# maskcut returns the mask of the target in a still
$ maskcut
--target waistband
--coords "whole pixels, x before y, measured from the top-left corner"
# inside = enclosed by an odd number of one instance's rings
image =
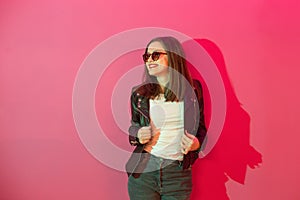
[[[170,163],[179,164],[177,165],[182,166],[183,162],[184,161],[176,160],[168,159],[156,156],[144,150],[141,152],[144,153],[149,154],[150,158],[151,159],[152,159],[165,163],[172,164]]]

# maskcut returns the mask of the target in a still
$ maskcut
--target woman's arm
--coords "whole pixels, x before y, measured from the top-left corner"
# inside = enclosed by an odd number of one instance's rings
[[[207,131],[205,123],[204,112],[204,107],[203,94],[202,87],[199,81],[198,80],[194,80],[193,85],[194,83],[195,92],[196,94],[199,107],[199,114],[198,127],[196,135],[196,137],[198,140],[200,145],[197,151],[200,151],[201,147],[206,136]]]
[[[128,130],[129,134],[129,141],[131,145],[135,146],[139,144],[140,144],[137,136],[138,132],[141,127],[140,122],[140,115],[137,109],[137,103],[135,90],[133,87],[131,94],[130,104],[131,110],[131,125]]]
[[[148,112],[145,111],[148,110],[148,107],[142,99],[142,96],[137,92],[133,88],[131,98],[131,125],[129,128],[129,141],[131,145],[141,145],[147,143],[151,138],[151,126],[149,125],[150,121],[148,116],[146,116]]]
[[[206,128],[204,120],[204,111],[203,113],[204,108],[203,101],[202,88],[200,83],[198,80],[194,80],[194,90],[196,95],[197,101],[194,101],[194,106],[191,108],[195,109],[188,112],[193,112],[194,114],[194,118],[195,120],[193,126],[198,129],[194,130],[190,133],[186,129],[181,141],[182,153],[186,154],[191,151],[192,152],[199,152],[203,143],[204,139],[206,135]],[[196,104],[198,101],[198,105]]]

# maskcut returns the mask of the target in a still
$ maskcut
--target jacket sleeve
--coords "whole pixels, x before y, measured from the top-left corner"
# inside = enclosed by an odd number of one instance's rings
[[[196,136],[200,143],[200,148],[198,149],[198,153],[199,152],[203,144],[204,140],[206,136],[207,130],[205,123],[204,112],[204,107],[203,94],[202,87],[199,81],[198,80],[194,80],[194,85],[198,102],[199,106],[199,114],[198,127],[197,131]]]
[[[137,110],[137,93],[133,91],[135,90],[133,89],[132,89],[130,101],[131,113],[131,124],[128,130],[129,134],[129,141],[131,145],[135,146],[140,144],[138,138],[137,139],[137,134],[140,128],[141,128],[140,121],[140,115],[138,111]]]
[[[196,128],[197,128],[195,132],[194,133],[197,139],[199,140],[200,146],[197,150],[193,151],[189,151],[186,155],[184,155],[183,165],[183,169],[186,169],[193,165],[199,156],[198,154],[204,146],[203,143],[205,139],[207,130],[205,125],[204,114],[204,104],[203,100],[202,87],[199,81],[197,80],[193,80],[193,84],[195,93],[198,103],[198,108],[196,109],[197,117],[196,124],[197,122]]]

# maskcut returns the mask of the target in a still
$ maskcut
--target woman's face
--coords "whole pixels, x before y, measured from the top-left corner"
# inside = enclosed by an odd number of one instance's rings
[[[160,54],[160,56],[157,61],[154,61],[151,56],[149,58],[146,64],[147,69],[150,75],[158,77],[159,76],[164,76],[168,75],[168,58],[167,54]],[[152,42],[148,47],[148,49],[147,53],[152,55],[153,52],[157,52],[166,53],[166,52],[160,42],[154,41],[156,42]]]

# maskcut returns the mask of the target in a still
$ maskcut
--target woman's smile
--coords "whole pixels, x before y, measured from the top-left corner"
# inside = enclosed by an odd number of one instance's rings
[[[149,69],[150,69],[154,68],[158,66],[158,64],[148,64]]]

